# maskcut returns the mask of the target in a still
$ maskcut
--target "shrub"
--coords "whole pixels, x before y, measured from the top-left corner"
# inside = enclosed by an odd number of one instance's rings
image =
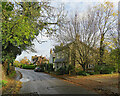
[[[9,76],[7,77],[12,78],[16,75],[16,71],[12,71],[9,75]]]
[[[84,71],[79,71],[78,73],[77,71],[77,75],[89,76],[88,75],[90,74]]]
[[[59,67],[61,68],[57,69],[56,74],[59,75],[63,75],[65,71],[65,68],[63,67]]]
[[[21,63],[14,63],[15,68],[16,67],[20,67],[20,69],[23,64]]]
[[[77,72],[82,71],[82,70],[81,66],[77,66],[76,68],[75,66],[75,71]]]
[[[30,63],[30,65],[35,65],[32,63]]]
[[[114,72],[115,70],[116,69],[112,66],[108,65],[98,65],[96,66],[95,67],[95,72],[99,72],[101,74],[110,74]]]
[[[6,86],[6,85],[8,82],[4,80],[3,80],[1,81],[0,82],[0,88]]]
[[[74,66],[70,64],[69,65],[67,68],[68,71],[74,70]]]
[[[100,74],[100,72],[95,72],[95,74]]]
[[[69,70],[66,68],[64,68],[64,74],[69,74]]]
[[[22,64],[22,68],[25,69],[33,69],[37,66],[33,65],[30,65]]]
[[[52,71],[54,71],[53,66],[53,64],[49,63],[48,66],[48,68],[47,68],[49,72]]]
[[[96,72],[100,72],[102,68],[100,65],[96,65],[94,68],[95,73]]]
[[[103,67],[103,69],[99,72],[102,74],[112,74],[115,70],[115,68],[110,66],[107,66]]]
[[[95,75],[97,73],[93,72],[88,73],[91,75]]]

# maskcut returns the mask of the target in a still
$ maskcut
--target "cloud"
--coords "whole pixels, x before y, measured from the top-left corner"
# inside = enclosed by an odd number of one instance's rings
[[[119,2],[119,0],[56,0],[58,1],[55,0],[53,1],[66,3],[71,2],[102,2],[106,1],[115,2]]]
[[[38,53],[34,53],[29,51],[29,53],[28,53],[25,51],[22,52],[22,54],[17,56],[16,60],[18,60],[18,61],[22,59],[26,56],[30,61],[31,59],[31,57],[35,55],[41,56],[41,55],[46,57],[49,58],[50,54],[50,49],[54,47],[53,44],[54,46],[54,41],[53,40],[49,40],[49,38],[44,36],[42,38],[39,34],[37,38],[38,38],[38,40],[44,41],[48,41],[41,44],[39,44],[35,39],[33,42],[35,46],[34,48],[37,52]]]

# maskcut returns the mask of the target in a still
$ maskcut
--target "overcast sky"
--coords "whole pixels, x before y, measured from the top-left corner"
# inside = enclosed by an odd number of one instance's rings
[[[17,56],[16,60],[20,60],[26,56],[29,60],[31,60],[31,56],[37,55],[39,56],[43,55],[41,56],[46,56],[48,59],[50,56],[50,49],[55,47],[53,46],[57,44],[54,43],[56,42],[52,40],[48,40],[50,39],[46,37],[42,37],[42,39],[41,36],[39,34],[38,38],[39,38],[44,41],[44,40],[47,41],[47,42],[40,44],[35,40],[33,41],[35,45],[35,50],[38,52],[36,53],[29,52],[28,54],[26,51],[23,51],[21,55]],[[70,12],[69,13],[69,15],[70,15],[77,11],[77,12],[82,13],[87,9],[87,7],[95,5],[99,1],[103,2],[105,0],[83,0],[85,1],[81,0],[57,0],[57,2],[55,2],[55,0],[54,1],[54,2],[51,3],[56,4],[58,2],[64,2],[66,11]],[[113,1],[116,2],[116,9],[117,7],[117,2],[120,0],[109,0],[113,2]]]

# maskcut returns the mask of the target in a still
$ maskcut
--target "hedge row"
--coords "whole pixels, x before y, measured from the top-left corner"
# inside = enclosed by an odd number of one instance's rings
[[[25,69],[33,69],[37,66],[35,65],[31,65],[33,64],[27,65],[28,64],[17,63],[19,64],[14,64],[15,67],[19,67]]]
[[[23,64],[22,67],[24,69],[35,69],[36,66],[35,65],[31,65]]]

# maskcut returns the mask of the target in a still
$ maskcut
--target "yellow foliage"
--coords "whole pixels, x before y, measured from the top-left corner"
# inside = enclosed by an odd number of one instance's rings
[[[108,45],[112,44],[110,43],[112,42],[106,42],[103,44]]]
[[[111,3],[108,1],[106,2],[104,3],[108,5]]]
[[[116,16],[116,13],[111,14],[114,16]]]
[[[110,4],[112,8],[114,7],[113,3]]]
[[[106,5],[113,8],[114,7],[113,2],[110,2],[108,1],[104,3],[106,4]]]

